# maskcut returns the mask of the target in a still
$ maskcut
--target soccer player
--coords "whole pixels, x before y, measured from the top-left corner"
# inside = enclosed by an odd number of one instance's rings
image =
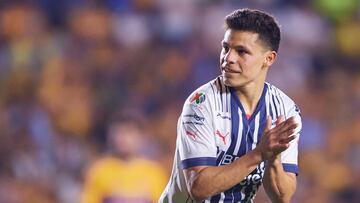
[[[178,121],[177,144],[172,174],[167,186],[158,202],[252,202],[261,183],[272,202],[289,202],[296,189],[296,175],[298,171],[297,163],[299,134],[301,127],[300,113],[295,103],[279,89],[265,81],[268,70],[275,61],[280,41],[280,29],[273,17],[261,11],[248,9],[241,9],[233,12],[225,18],[226,30],[221,44],[222,48],[220,55],[220,76],[197,89],[185,102],[182,113]]]

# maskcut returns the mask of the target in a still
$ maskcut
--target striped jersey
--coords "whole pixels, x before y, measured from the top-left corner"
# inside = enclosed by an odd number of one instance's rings
[[[301,128],[301,122],[300,111],[294,102],[280,90],[274,86],[268,83],[264,83],[264,88],[256,109],[250,117],[246,115],[242,105],[237,96],[232,88],[224,85],[221,75],[219,77],[202,86],[192,93],[185,103],[177,127],[177,134],[176,149],[171,177],[159,201],[159,202],[164,203],[194,202],[188,193],[186,187],[184,175],[182,170],[196,166],[217,166],[230,164],[237,159],[256,147],[263,133],[266,123],[266,119],[269,114],[272,118],[274,124],[278,116],[284,115],[285,119],[295,116],[299,126],[296,130],[297,138],[290,142],[290,147],[281,154],[281,160],[285,171],[298,174],[298,166],[297,162],[299,133]],[[210,197],[202,202],[252,202],[257,191],[262,182],[266,163],[262,162],[258,167],[240,182],[231,188],[217,195]]]

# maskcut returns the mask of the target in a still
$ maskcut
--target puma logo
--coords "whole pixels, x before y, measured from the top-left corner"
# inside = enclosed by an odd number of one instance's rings
[[[216,130],[216,135],[217,135],[223,140],[224,144],[225,145],[226,145],[226,141],[225,139],[228,135],[229,133],[230,132],[226,133],[226,135],[222,135],[219,130]]]
[[[186,135],[190,136],[194,141],[196,137],[196,134],[190,131],[186,131]]]

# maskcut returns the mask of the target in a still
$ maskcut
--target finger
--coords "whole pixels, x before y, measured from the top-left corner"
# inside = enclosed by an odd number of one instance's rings
[[[292,140],[296,139],[297,135],[293,134],[294,135],[289,136],[286,138],[281,139],[279,142],[281,144],[286,144],[291,142]]]
[[[266,126],[264,132],[266,132],[270,131],[272,124],[272,118],[269,114],[269,116],[267,116],[266,122]]]
[[[285,132],[295,128],[298,127],[298,122],[297,124],[294,118],[294,117],[292,117],[286,120],[286,121],[281,123],[274,128],[273,130],[275,133],[279,133],[280,134],[285,133]]]
[[[292,128],[282,132],[280,132],[278,138],[279,142],[282,142],[282,140],[285,140],[295,135],[296,135],[296,126],[295,124],[294,128]],[[290,142],[292,139],[290,138]]]
[[[294,124],[292,124],[288,126],[284,126],[283,128],[278,130],[278,132],[280,135],[288,137],[289,136],[295,133],[296,129],[298,126],[298,124],[296,123]]]
[[[285,122],[284,116],[282,116],[282,115],[278,117],[275,124],[276,124],[275,127],[276,129],[280,129],[281,128],[285,125],[287,124],[285,123],[292,122],[287,120]]]
[[[281,123],[285,121],[285,119],[283,115],[281,115],[277,118],[276,122],[276,126],[277,126]]]
[[[284,144],[279,144],[275,147],[276,151],[278,151],[280,153],[284,151],[289,148],[290,144],[288,143],[282,143]]]
[[[279,154],[289,148],[290,144],[288,143],[284,143],[286,144],[279,144],[275,146],[277,147],[274,147],[274,150],[277,152],[275,153],[279,153]]]

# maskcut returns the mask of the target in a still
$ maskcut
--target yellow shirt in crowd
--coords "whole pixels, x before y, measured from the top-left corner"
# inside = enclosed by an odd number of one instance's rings
[[[128,161],[123,161],[114,157],[106,157],[99,160],[92,165],[86,175],[84,189],[82,195],[82,203],[146,203],[157,202],[165,186],[167,179],[166,175],[160,164],[149,160],[141,159],[135,159]]]

